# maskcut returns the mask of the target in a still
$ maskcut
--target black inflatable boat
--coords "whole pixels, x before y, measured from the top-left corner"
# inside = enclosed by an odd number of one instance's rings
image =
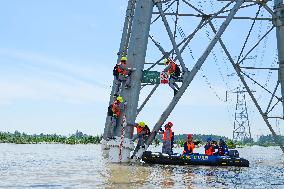
[[[160,152],[156,153],[149,151],[144,152],[142,159],[145,163],[152,164],[174,165],[198,165],[219,166],[228,166],[245,167],[249,167],[249,161],[243,158],[240,158],[237,150],[230,150],[228,156],[218,156],[216,155],[210,156],[203,154],[196,153],[189,155],[185,155],[175,154],[171,155],[159,153]]]

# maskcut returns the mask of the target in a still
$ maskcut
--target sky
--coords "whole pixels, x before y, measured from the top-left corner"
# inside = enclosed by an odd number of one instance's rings
[[[28,133],[55,133],[68,135],[78,130],[88,134],[102,134],[103,132],[112,80],[112,69],[116,62],[127,3],[127,0],[103,1],[84,0],[80,1],[72,0],[51,0],[47,1],[27,0],[0,1],[0,131],[7,131],[12,132],[16,130]],[[168,119],[174,123],[174,132],[179,133],[186,133],[217,134],[232,137],[236,95],[232,92],[239,84],[218,44],[215,49],[210,55],[204,65],[203,71],[198,74],[177,106]],[[137,121],[143,120],[152,128],[172,98],[172,91],[167,84],[159,87],[156,93],[138,117]],[[248,32],[251,22],[234,21],[223,36],[224,40],[232,54],[236,57]],[[209,41],[213,37],[213,33],[208,28],[196,36],[189,47],[184,51],[183,58],[190,69],[204,50]],[[275,31],[274,30],[256,52],[257,56],[247,64],[275,65],[276,49]],[[249,114],[253,137],[262,134],[269,134],[269,130],[248,98]],[[165,49],[170,50],[171,44],[161,21],[158,21],[151,26],[150,34],[161,43]],[[155,62],[162,55],[153,44],[149,41],[146,62]],[[192,31],[198,23],[198,19],[193,19],[189,22],[184,18],[180,18],[179,23],[185,33]],[[270,25],[265,21],[261,24],[257,23],[251,38],[255,40],[268,29]],[[270,78],[268,73],[258,73],[254,74],[264,83],[268,77],[268,86],[272,85],[275,72]],[[199,4],[196,6],[208,13],[218,7],[211,0],[207,8]],[[140,102],[145,98],[151,87],[145,87],[141,93]],[[261,104],[266,104],[263,100],[268,98],[262,92],[258,93]],[[241,14],[255,14],[257,8],[239,12]],[[224,103],[226,91],[230,91],[228,97],[228,101]],[[180,11],[192,11],[183,5]],[[215,27],[220,26],[221,21],[214,21]],[[267,14],[263,9],[260,13],[264,18]],[[168,17],[169,21],[172,27],[173,18]],[[277,124],[273,120],[271,125]],[[177,40],[182,40],[178,35]],[[253,42],[249,41],[251,47]],[[161,70],[163,66],[156,69]]]

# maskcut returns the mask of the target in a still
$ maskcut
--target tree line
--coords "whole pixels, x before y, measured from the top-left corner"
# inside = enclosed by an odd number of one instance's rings
[[[38,135],[36,134],[30,135],[25,133],[21,133],[18,131],[13,132],[15,133],[5,132],[0,132],[0,143],[8,143],[25,144],[29,144],[48,143],[52,143],[73,144],[97,144],[101,142],[102,136],[100,135],[95,136],[83,134],[82,132],[78,131],[70,136],[65,136],[54,134],[44,134],[42,133]]]
[[[77,131],[73,134],[69,136],[65,136],[56,134],[35,134],[31,135],[24,133],[20,133],[18,130],[13,133],[7,132],[0,132],[0,143],[6,143],[27,144],[50,143],[74,144],[99,144],[102,138],[102,135],[97,135],[95,136],[84,134],[80,131]],[[226,141],[230,148],[234,148],[237,146],[250,146],[254,145],[265,146],[275,146],[279,145],[274,141],[273,135],[262,135],[258,137],[257,141],[254,141],[251,137],[251,139],[247,138],[242,141],[233,141],[227,137],[223,136],[215,135],[193,134],[194,141],[200,141],[200,145],[204,145],[210,136],[213,140],[213,141],[217,141],[221,138]],[[174,143],[182,147],[187,138],[187,134],[180,134],[174,136]],[[162,142],[162,135],[158,135],[152,144],[157,145]],[[284,143],[284,136],[278,136],[280,140]]]

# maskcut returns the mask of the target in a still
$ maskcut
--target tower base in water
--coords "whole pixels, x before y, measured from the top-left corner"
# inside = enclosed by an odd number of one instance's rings
[[[121,163],[119,162],[125,163],[130,161],[130,152],[133,151],[134,147],[133,141],[130,139],[126,138],[122,139],[121,137],[115,137],[115,139],[113,140],[108,141],[109,151],[109,161],[115,163]]]
[[[108,143],[108,141],[103,139],[101,141],[101,148],[103,156],[103,157],[108,158],[109,156],[109,148],[110,150]]]

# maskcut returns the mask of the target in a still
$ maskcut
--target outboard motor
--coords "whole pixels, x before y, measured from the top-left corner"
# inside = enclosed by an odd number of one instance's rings
[[[232,157],[239,157],[239,152],[236,150],[229,150],[229,156]]]

